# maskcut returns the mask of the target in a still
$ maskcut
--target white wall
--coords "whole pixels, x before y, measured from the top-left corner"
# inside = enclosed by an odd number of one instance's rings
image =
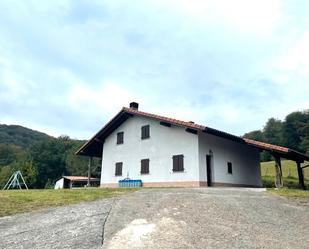
[[[128,173],[130,179],[140,179],[144,182],[166,182],[189,181],[199,181],[198,139],[198,135],[186,132],[184,128],[175,126],[167,127],[160,125],[159,121],[141,117],[133,116],[126,121],[105,140],[103,151],[102,161],[101,184],[116,183],[120,180],[126,178]],[[172,172],[172,155],[184,154],[184,172]],[[150,159],[149,169],[150,174],[146,175],[140,174],[141,164],[141,159]],[[145,125],[150,125],[150,138],[141,140],[141,127]],[[122,176],[115,176],[115,162],[123,162]],[[124,131],[124,144],[116,145],[117,132]]]
[[[215,136],[201,132],[200,131],[198,136],[199,144],[199,169],[200,181],[207,181],[206,170],[206,156],[210,150],[213,152],[212,163],[212,181],[220,183],[240,184],[261,186],[261,181],[259,157],[259,152],[256,148],[243,144],[235,142]],[[232,166],[233,174],[227,174],[227,162],[232,162]]]

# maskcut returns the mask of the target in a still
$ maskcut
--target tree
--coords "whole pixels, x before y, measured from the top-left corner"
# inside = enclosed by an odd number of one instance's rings
[[[305,152],[309,150],[309,147],[307,147],[309,143],[309,111],[307,110],[303,112],[294,112],[288,115],[285,119],[285,121],[283,127],[283,144],[288,147],[297,150],[301,150],[299,151]]]
[[[247,133],[245,133],[243,137],[254,140],[260,141],[264,141],[264,139],[263,134],[261,130],[257,130]]]
[[[263,137],[263,141],[265,141],[267,143],[282,145],[282,122],[279,120],[272,118],[270,118],[267,122],[263,129],[263,133],[262,131]]]
[[[0,144],[0,167],[3,166],[8,165],[17,160],[21,159],[25,159],[26,155],[26,151],[19,146],[18,146],[11,144]]]
[[[60,138],[58,139],[53,139],[37,143],[32,146],[30,152],[30,159],[32,160],[37,172],[37,176],[35,185],[39,188],[44,188],[48,181],[55,181],[65,173],[65,153],[67,149],[68,145],[68,140],[63,140]]]

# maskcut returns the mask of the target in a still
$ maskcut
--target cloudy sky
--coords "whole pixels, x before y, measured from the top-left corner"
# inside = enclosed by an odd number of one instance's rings
[[[26,1],[0,0],[0,123],[21,125],[57,136],[66,134],[74,138],[87,139],[123,107],[134,101],[139,102],[141,110],[197,122],[238,135],[262,127],[269,117],[283,118],[290,112],[309,108],[309,5],[309,1],[249,0],[186,0],[87,1],[74,0]]]

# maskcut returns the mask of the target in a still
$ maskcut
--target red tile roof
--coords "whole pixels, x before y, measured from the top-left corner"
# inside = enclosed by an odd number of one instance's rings
[[[99,131],[79,149],[76,153],[78,155],[101,156],[103,147],[102,142],[107,136],[123,122],[128,118],[128,115],[136,115],[153,119],[163,122],[169,123],[175,125],[197,130],[236,141],[245,143],[250,146],[254,146],[264,150],[269,150],[277,153],[286,158],[297,158],[305,160],[309,160],[309,156],[288,148],[272,144],[262,142],[250,139],[244,138],[220,131],[206,126],[176,119],[153,114],[145,112],[132,108],[123,107],[119,113],[112,119]],[[101,146],[101,149],[100,149],[96,146]]]
[[[290,149],[289,148],[276,145],[262,142],[250,139],[244,138],[243,138],[247,144],[256,146],[260,148],[271,150],[277,151],[279,152],[288,153]]]
[[[196,124],[192,122],[187,121],[183,121],[176,119],[166,117],[145,112],[139,111],[135,109],[131,108],[123,107],[123,109],[122,110],[128,113],[134,114],[138,114],[136,115],[147,117],[161,121],[177,125],[183,126],[189,128],[201,130],[203,130],[207,127],[202,125]]]

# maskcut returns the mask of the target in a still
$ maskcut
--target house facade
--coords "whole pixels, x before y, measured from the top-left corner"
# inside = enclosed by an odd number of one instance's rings
[[[224,185],[227,186],[250,186],[261,187],[261,182],[259,158],[259,153],[258,149],[235,141],[209,134],[204,133],[200,131],[170,123],[166,123],[149,117],[133,115],[124,122],[106,138],[103,145],[101,181],[101,187],[118,187],[118,181],[125,178],[136,179],[141,179],[144,186],[180,186],[191,187]]]

